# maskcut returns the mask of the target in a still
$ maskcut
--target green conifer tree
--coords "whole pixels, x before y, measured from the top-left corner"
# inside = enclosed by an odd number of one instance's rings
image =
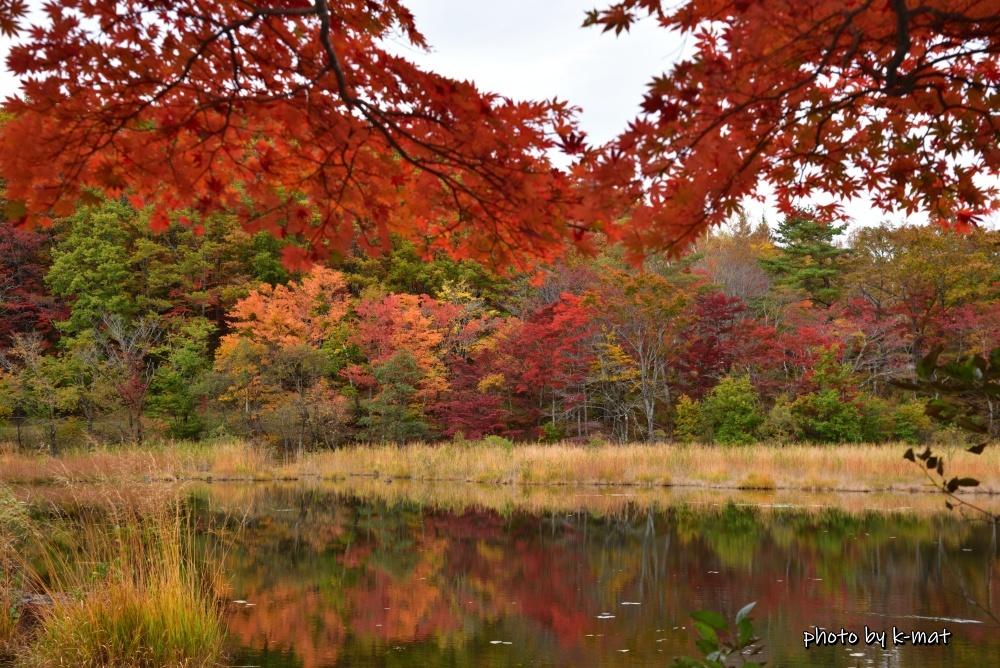
[[[843,286],[843,277],[848,257],[848,249],[840,247],[834,242],[834,238],[845,230],[845,226],[826,225],[804,216],[789,217],[779,224],[775,237],[781,252],[775,256],[759,260],[761,267],[775,278],[775,284],[805,292],[815,307],[829,308],[839,299]]]

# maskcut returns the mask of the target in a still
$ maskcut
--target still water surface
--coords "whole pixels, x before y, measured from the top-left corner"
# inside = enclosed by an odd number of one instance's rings
[[[718,609],[731,619],[742,605],[757,600],[755,615],[769,666],[876,667],[1000,666],[1000,633],[978,605],[991,606],[998,593],[997,536],[994,527],[966,522],[949,514],[849,513],[830,508],[783,508],[729,504],[621,505],[612,511],[565,510],[533,513],[470,508],[454,512],[410,500],[349,496],[333,488],[288,486],[247,487],[212,485],[195,492],[194,501],[206,520],[244,512],[248,527],[226,558],[234,595],[227,621],[237,644],[234,665],[267,668],[352,666],[666,666],[674,655],[694,653],[689,612],[703,608]],[[816,628],[858,632],[859,644],[803,648],[803,632]],[[951,632],[947,646],[893,646],[892,627],[900,631]],[[888,632],[886,649],[864,644],[864,627]]]

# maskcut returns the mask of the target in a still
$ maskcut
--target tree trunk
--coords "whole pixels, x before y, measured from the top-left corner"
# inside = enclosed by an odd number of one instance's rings
[[[19,450],[23,450],[24,446],[22,436],[22,428],[24,420],[24,417],[19,408],[15,410],[12,420],[15,424],[16,428],[18,447]]]
[[[143,444],[143,440],[144,432],[143,434],[142,414],[142,408],[140,405],[136,410],[136,440],[137,444],[141,446]]]
[[[48,423],[49,438],[50,454],[55,457],[58,453],[58,449],[56,441],[56,436],[54,410],[50,412]]]

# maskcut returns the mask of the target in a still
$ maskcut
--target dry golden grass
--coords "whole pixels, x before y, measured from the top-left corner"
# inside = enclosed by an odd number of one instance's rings
[[[148,481],[159,480],[270,480],[318,477],[333,480],[355,476],[426,481],[455,481],[507,485],[617,485],[731,488],[748,487],[814,491],[917,492],[930,489],[919,469],[902,458],[904,444],[817,446],[810,445],[725,447],[697,445],[605,445],[593,448],[562,444],[540,445],[429,444],[357,446],[309,454],[294,462],[282,464],[259,447],[233,440],[209,445],[171,444],[145,450],[121,449],[71,453],[56,458],[7,452],[0,453],[0,480],[8,483]],[[965,477],[978,478],[982,483],[977,492],[1000,493],[1000,447],[990,447],[979,457],[962,451],[944,452],[949,468]]]
[[[16,606],[19,601],[19,592],[22,582],[17,566],[18,557],[22,548],[22,542],[27,532],[30,521],[23,502],[3,486],[0,486],[0,664],[15,653],[19,646],[18,621],[19,613]]]
[[[459,480],[478,483],[563,485],[574,484],[659,485],[737,488],[753,481],[765,488],[819,491],[921,491],[929,488],[918,468],[903,459],[904,444],[887,445],[793,446],[762,445],[734,448],[697,445],[640,445],[588,447],[561,445],[527,445],[510,448],[485,446],[411,445],[401,448],[389,446],[359,446],[312,455],[298,465],[299,471],[329,478],[364,475],[417,480]],[[1000,493],[1000,448],[993,447],[977,457],[960,451],[948,460],[964,477],[974,477],[983,482],[978,491]]]
[[[121,481],[160,481],[198,479],[244,480],[273,479],[282,476],[282,470],[264,449],[240,440],[226,440],[207,444],[169,443],[143,448],[112,447],[68,452],[55,457],[40,453],[36,454],[18,452],[12,448],[0,448],[0,482],[11,484],[53,483],[58,484],[89,483],[105,483]]]

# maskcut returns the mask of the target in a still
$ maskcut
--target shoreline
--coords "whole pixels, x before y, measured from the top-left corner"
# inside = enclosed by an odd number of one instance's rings
[[[203,482],[332,481],[355,479],[444,483],[473,483],[504,486],[569,488],[581,486],[752,491],[938,494],[918,467],[902,459],[906,444],[877,445],[795,446],[756,445],[727,448],[699,445],[605,445],[593,447],[560,444],[503,446],[480,444],[357,445],[335,450],[306,453],[296,461],[284,463],[257,446],[241,441],[225,441],[212,445],[176,443],[143,448],[120,448],[70,452],[55,457],[0,451],[0,483],[23,485],[83,483],[199,481]],[[1000,447],[989,447],[981,456],[971,455],[958,448],[938,448],[947,458],[948,471],[979,479],[981,484],[965,492],[978,497],[1000,495]]]

